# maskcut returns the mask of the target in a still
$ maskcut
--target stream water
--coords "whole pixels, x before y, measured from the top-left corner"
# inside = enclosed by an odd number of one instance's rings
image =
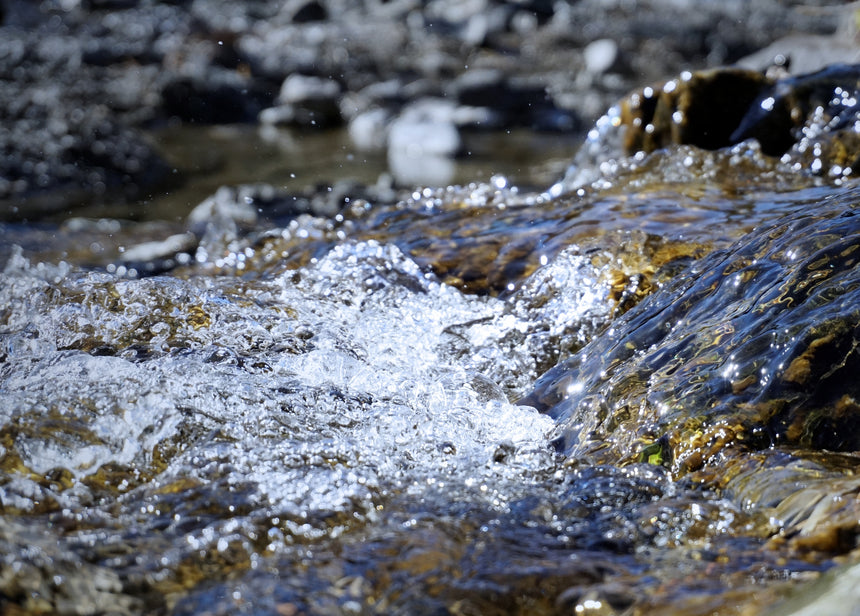
[[[796,595],[836,565],[851,564],[856,530],[856,344],[858,275],[855,271],[860,189],[850,177],[820,178],[763,155],[752,140],[712,152],[683,145],[588,170],[588,180],[534,190],[503,174],[441,188],[417,188],[406,198],[383,204],[356,197],[332,214],[284,209],[276,191],[211,188],[221,168],[166,204],[142,206],[132,221],[109,216],[0,226],[0,599],[9,614],[752,614]],[[558,159],[546,157],[510,168],[554,168]],[[251,180],[280,185],[281,170]],[[247,136],[239,131],[224,147],[234,152]]]

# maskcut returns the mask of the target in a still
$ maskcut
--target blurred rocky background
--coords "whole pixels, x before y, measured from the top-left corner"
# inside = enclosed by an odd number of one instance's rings
[[[144,200],[184,181],[183,172],[165,156],[157,138],[191,125],[248,125],[263,131],[290,130],[293,138],[335,130],[345,137],[349,151],[386,156],[396,182],[450,180],[443,163],[464,153],[469,136],[521,128],[534,134],[554,135],[573,151],[597,116],[630,89],[694,69],[738,63],[764,71],[774,63],[782,70],[810,70],[832,62],[856,60],[854,7],[840,2],[771,0],[245,0],[0,0],[0,220],[33,220],[85,204]],[[437,177],[432,174],[431,160],[443,162]],[[430,176],[414,175],[415,165]]]

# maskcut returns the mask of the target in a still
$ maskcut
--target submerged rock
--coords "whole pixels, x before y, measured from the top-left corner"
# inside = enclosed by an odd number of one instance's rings
[[[800,456],[806,432],[816,433],[816,409],[843,404],[813,384],[846,379],[838,364],[816,363],[831,343],[804,318],[850,318],[852,307],[822,304],[845,283],[845,298],[853,299],[851,240],[827,253],[833,235],[850,237],[855,187],[825,186],[786,191],[763,159],[752,156],[736,184],[727,173],[746,150],[712,152],[686,147],[642,162],[648,169],[618,176],[605,187],[553,200],[519,191],[498,176],[489,184],[414,191],[408,200],[387,204],[322,190],[303,201],[262,185],[217,190],[186,222],[202,236],[193,261],[158,276],[131,279],[66,253],[62,262],[35,238],[6,257],[0,288],[0,499],[14,531],[1,534],[0,583],[18,605],[68,613],[110,600],[130,613],[453,612],[560,614],[593,609],[686,615],[738,604],[756,610],[828,567],[853,545],[857,487],[851,455]],[[513,403],[559,357],[561,364],[539,383],[548,402],[564,371],[579,361],[578,385],[562,392],[619,402],[615,415],[573,417],[557,399],[558,421]],[[788,401],[770,414],[772,433],[786,435],[771,451],[764,432],[732,432],[748,405],[777,393]],[[80,221],[63,229],[89,245],[99,230],[134,252],[169,247],[142,245],[140,227]],[[44,572],[109,582],[70,605]],[[567,457],[556,455],[550,440],[558,426],[573,434],[576,421],[593,421],[603,443],[570,439]],[[779,327],[795,324],[775,351],[758,343],[760,298]],[[727,368],[720,343],[738,349],[736,370],[710,389],[696,379]],[[762,367],[773,369],[773,378],[747,382]],[[711,336],[711,323],[728,324]]]
[[[720,250],[698,262],[613,323],[611,328],[542,376],[531,393],[521,403],[534,405],[558,420],[558,445],[570,458],[618,463],[651,458],[670,467],[679,476],[692,473],[731,490],[740,490],[733,467],[746,464],[746,453],[776,448],[785,452],[856,451],[860,448],[860,394],[855,376],[860,366],[858,344],[860,292],[858,190],[853,187],[821,199],[812,191],[806,208],[752,232],[728,250]],[[752,506],[775,506],[790,495],[761,500],[761,492],[741,490]],[[842,528],[848,535],[843,546],[852,544],[859,529],[850,514],[845,525],[832,517],[830,528]],[[807,519],[812,508],[796,514],[791,526]],[[860,506],[852,495],[849,512]],[[770,462],[757,471],[766,475]]]

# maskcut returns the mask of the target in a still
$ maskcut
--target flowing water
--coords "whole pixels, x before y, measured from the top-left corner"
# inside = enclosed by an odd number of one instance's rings
[[[1,225],[0,336],[0,593],[6,613],[341,614],[758,614],[839,563],[852,562],[857,404],[845,373],[855,368],[856,305],[857,185],[849,178],[821,179],[762,155],[753,141],[711,152],[685,145],[572,173],[560,188],[532,192],[499,174],[484,182],[421,190],[388,204],[355,197],[331,214],[267,209],[280,198],[249,189],[221,189],[185,220],[69,219],[60,225]],[[820,384],[815,403],[838,410],[822,433],[797,393]],[[739,417],[739,409],[756,407],[758,415]],[[803,303],[804,313],[777,309]]]

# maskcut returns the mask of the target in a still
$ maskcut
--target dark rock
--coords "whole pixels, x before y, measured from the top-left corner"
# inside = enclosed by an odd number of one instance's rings
[[[737,142],[732,136],[756,99],[770,85],[764,75],[753,71],[730,69],[717,69],[710,71],[684,74],[679,78],[637,92],[621,102],[621,121],[626,128],[624,148],[630,154],[640,151],[649,152],[673,144],[689,144],[708,149],[717,149]]]
[[[860,123],[860,65],[834,65],[813,73],[775,79],[763,73],[744,69],[728,68],[681,74],[678,78],[638,90],[626,97],[599,121],[578,153],[564,180],[552,190],[572,190],[590,182],[601,163],[649,153],[676,145],[690,145],[709,150],[716,150],[755,139],[764,155],[775,157],[789,170],[840,179],[860,171]]]
[[[780,155],[802,139],[801,129],[812,121],[817,121],[823,131],[835,136],[847,129],[854,132],[853,122],[860,117],[860,105],[857,101],[857,96],[860,92],[860,65],[834,65],[810,74],[788,77],[774,84],[759,95],[730,137],[735,142],[750,138],[758,139],[766,153]],[[812,118],[812,114],[821,114],[820,118]]]
[[[539,130],[551,130],[564,131],[578,127],[579,123],[572,112],[557,108],[547,92],[545,85],[525,79],[516,80],[508,77],[499,69],[475,69],[464,73],[452,82],[450,91],[462,105],[490,109],[498,116],[495,122],[489,126],[524,126]]]
[[[294,11],[291,18],[294,23],[300,23],[317,22],[326,20],[329,16],[325,6],[316,0],[306,1],[302,0],[297,3],[289,3],[298,6],[292,7]]]
[[[253,91],[253,86],[234,72],[229,72],[222,70],[211,70],[208,75],[197,77],[178,77],[164,85],[162,92],[162,110],[168,115],[190,123],[224,123],[247,122],[256,118],[264,104],[263,95]]]
[[[89,10],[96,10],[125,9],[134,7],[139,4],[139,0],[82,0],[82,5]]]
[[[522,9],[536,14],[540,19],[545,20],[550,17],[555,13],[555,7],[556,3],[552,0],[526,0],[522,2],[518,2]]]
[[[40,14],[38,4],[24,0],[5,0],[0,6],[0,23],[4,26],[9,26],[23,28],[35,27],[43,19]]]
[[[500,103],[510,105],[514,104],[510,97],[511,91],[505,75],[501,70],[485,69],[476,69],[465,72],[451,83],[452,93],[461,104],[473,106],[494,106]]]

